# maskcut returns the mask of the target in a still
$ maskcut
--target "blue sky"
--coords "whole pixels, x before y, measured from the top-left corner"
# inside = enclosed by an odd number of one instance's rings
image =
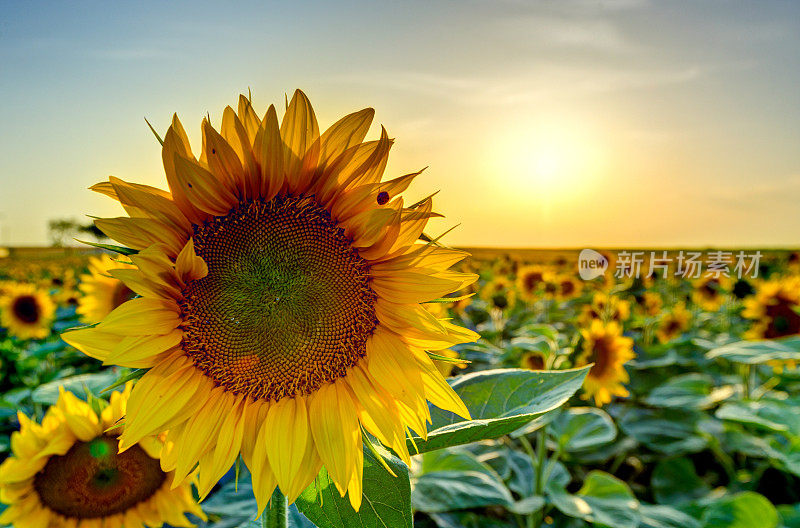
[[[383,123],[396,140],[388,171],[393,176],[430,166],[411,193],[419,197],[438,189],[438,209],[448,217],[433,230],[460,224],[448,240],[459,245],[542,246],[797,245],[800,208],[800,2],[648,2],[644,0],[553,0],[540,2],[507,1],[291,3],[178,3],[140,2],[110,9],[108,3],[1,2],[0,41],[0,245],[45,244],[47,219],[120,214],[110,201],[85,189],[110,175],[164,187],[159,148],[142,118],[163,132],[176,111],[195,140],[206,112],[218,123],[223,108],[251,88],[255,105],[263,110],[300,87],[310,96],[322,128],[354,109],[372,106],[377,109],[374,137]]]

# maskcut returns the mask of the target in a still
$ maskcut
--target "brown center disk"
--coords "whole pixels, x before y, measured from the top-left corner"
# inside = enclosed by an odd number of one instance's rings
[[[769,322],[764,332],[764,337],[770,339],[794,335],[800,333],[800,315],[795,311],[796,305],[791,299],[787,299],[780,295],[772,303],[766,306],[765,310]]]
[[[370,287],[369,267],[325,209],[308,197],[278,197],[268,202],[255,201],[241,204],[227,215],[195,227],[194,244],[196,252],[207,263],[209,272],[206,277],[188,284],[184,291],[184,349],[195,365],[219,385],[234,393],[275,401],[283,397],[312,393],[323,384],[343,376],[366,353],[366,342],[377,324],[374,307],[376,296]]]
[[[590,370],[591,375],[595,377],[602,377],[611,371],[613,367],[613,344],[614,338],[611,336],[602,336],[595,341],[593,348],[587,361],[594,364]]]
[[[101,436],[89,442],[78,442],[64,455],[50,457],[43,470],[34,476],[34,487],[42,503],[52,510],[66,517],[83,519],[109,516],[126,511],[137,504],[150,498],[163,485],[166,475],[161,469],[159,461],[150,457],[137,444],[121,454],[117,453],[117,439],[110,436]]]
[[[12,310],[16,317],[16,318],[25,323],[30,324],[36,323],[39,319],[40,315],[40,309],[36,297],[29,295],[24,295],[16,298],[13,303]]]

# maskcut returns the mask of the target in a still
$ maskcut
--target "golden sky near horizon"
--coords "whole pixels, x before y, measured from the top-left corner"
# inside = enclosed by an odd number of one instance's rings
[[[396,140],[386,175],[395,176],[428,167],[412,188],[411,199],[439,191],[434,205],[448,217],[431,225],[433,234],[460,223],[446,239],[452,245],[601,247],[797,245],[800,211],[800,4],[785,2],[736,3],[732,2],[658,3],[641,0],[569,0],[561,2],[490,1],[385,3],[242,4],[221,12],[215,4],[141,4],[114,11],[98,3],[58,8],[11,4],[0,26],[0,107],[4,121],[0,134],[0,245],[46,244],[48,219],[118,214],[117,206],[86,188],[109,175],[165,187],[159,148],[142,117],[163,132],[176,111],[198,146],[200,119],[208,112],[217,125],[224,107],[251,88],[256,109],[282,105],[284,94],[301,87],[313,102],[322,129],[349,112],[371,105],[377,110],[371,137],[376,138],[382,123]]]

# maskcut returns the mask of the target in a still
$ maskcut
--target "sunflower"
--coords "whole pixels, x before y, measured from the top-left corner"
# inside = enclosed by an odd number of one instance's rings
[[[624,367],[625,363],[635,357],[633,349],[633,339],[622,336],[622,327],[615,322],[604,323],[598,320],[593,320],[589,328],[580,330],[584,340],[582,351],[576,361],[576,366],[583,366],[593,363],[584,383],[584,399],[594,398],[596,405],[601,406],[612,401],[612,396],[626,397],[630,394],[622,384],[629,381],[629,377]]]
[[[506,310],[512,308],[516,301],[516,293],[513,282],[505,276],[497,276],[486,283],[480,290],[480,296],[491,307],[500,310]]]
[[[536,351],[532,351],[524,353],[520,360],[520,368],[536,371],[546,369],[547,357],[544,353]]]
[[[693,302],[706,311],[713,312],[718,310],[722,305],[731,289],[731,280],[723,276],[718,277],[708,276],[697,280],[693,282],[694,289],[692,293],[692,298]]]
[[[517,287],[520,293],[520,297],[529,302],[535,301],[545,288],[545,284],[549,283],[553,277],[553,272],[541,265],[529,265],[519,268],[517,275]]]
[[[544,289],[546,296],[550,297],[558,301],[566,301],[575,298],[581,294],[583,287],[582,283],[577,280],[572,276],[568,275],[557,275],[546,281]]]
[[[656,316],[660,313],[663,306],[663,301],[660,295],[656,292],[647,291],[642,294],[635,296],[636,305],[638,306],[641,312],[648,316]]]
[[[754,320],[753,325],[749,331],[745,333],[745,337],[751,339],[773,339],[793,335],[800,334],[800,282],[800,278],[793,277],[791,278],[771,280],[758,285],[756,295],[743,301],[745,308],[742,313],[744,317]]]
[[[110,270],[114,269],[121,270],[128,270],[137,269],[132,265],[121,262],[116,262],[104,254],[98,257],[91,257],[89,261],[89,273],[81,276],[81,283],[79,288],[83,295],[79,300],[77,311],[84,323],[95,323],[100,321],[119,306],[135,297],[135,293],[122,281],[109,275]]]
[[[0,500],[9,505],[0,517],[0,524],[13,523],[17,528],[34,527],[57,528],[91,527],[115,528],[158,527],[164,523],[184,527],[193,526],[184,515],[187,511],[204,520],[205,516],[192,496],[190,479],[173,487],[171,476],[162,471],[158,462],[163,445],[158,437],[146,437],[123,453],[118,453],[117,429],[112,427],[123,417],[130,390],[129,384],[123,392],[113,392],[107,405],[99,414],[88,404],[62,389],[56,404],[49,408],[40,425],[19,412],[20,431],[12,434],[12,455],[0,465]]]
[[[685,303],[678,303],[670,311],[663,314],[660,319],[656,331],[656,335],[660,343],[665,343],[670,341],[681,335],[689,328],[691,319],[691,313],[685,307]]]
[[[9,334],[21,339],[44,339],[50,334],[50,327],[55,314],[55,305],[48,294],[31,284],[17,283],[7,286],[3,295],[0,299],[0,324],[7,329]]]
[[[593,297],[590,305],[584,305],[578,320],[579,324],[586,327],[590,326],[595,319],[599,319],[603,321],[613,321],[621,323],[630,317],[630,303],[616,296],[607,294],[602,292],[597,292]]]
[[[254,477],[254,492],[262,509],[277,485],[291,503],[325,466],[338,490],[358,510],[362,497],[363,428],[409,462],[405,439],[411,430],[424,437],[430,417],[427,401],[468,418],[468,411],[426,353],[477,339],[479,335],[428,313],[422,305],[473,283],[477,277],[448,270],[468,254],[419,240],[428,219],[434,216],[430,197],[406,207],[400,195],[419,172],[381,181],[392,142],[384,129],[379,140],[362,142],[375,112],[369,108],[344,117],[320,135],[314,112],[305,94],[297,90],[280,123],[273,105],[259,119],[247,97],[239,97],[238,112],[229,107],[223,112],[221,135],[204,119],[202,151],[196,159],[183,128],[176,116],[164,137],[162,155],[170,192],[113,178],[92,188],[120,201],[131,218],[98,219],[95,224],[109,236],[139,252],[129,257],[136,268],[108,271],[142,297],[125,302],[94,327],[66,333],[64,339],[87,354],[110,364],[149,369],[134,387],[120,444],[124,451],[145,436],[168,428],[167,443],[179,446],[161,457],[162,470],[175,470],[179,481],[198,463],[200,492],[203,497],[241,454]]]

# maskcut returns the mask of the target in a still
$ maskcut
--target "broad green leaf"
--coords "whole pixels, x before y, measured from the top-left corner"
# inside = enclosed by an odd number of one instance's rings
[[[558,510],[568,516],[582,519],[595,525],[610,528],[638,528],[641,518],[638,502],[627,484],[613,476],[601,471],[594,470],[589,473],[581,489],[574,495],[553,486],[548,487],[548,494]]]
[[[420,452],[469,443],[480,440],[497,438],[513,431],[537,417],[562,405],[580,388],[590,367],[578,369],[555,371],[533,371],[518,369],[504,369],[476,372],[447,380],[467,406],[473,419],[467,421],[450,412],[431,407],[432,425],[426,441],[417,436],[408,442],[409,448],[413,452],[415,444]]]
[[[413,481],[412,504],[416,510],[427,512],[441,512],[481,507],[492,505],[511,506],[514,501],[501,476],[488,465],[480,462],[474,454],[462,447],[424,453],[420,466],[421,472],[414,475]]]
[[[776,508],[763,496],[754,492],[745,492],[726,497],[712,503],[705,508],[702,518],[703,528],[777,528],[779,524],[779,518]]]
[[[596,448],[612,441],[616,438],[617,430],[611,417],[601,409],[590,407],[575,407],[566,410],[557,416],[550,425],[547,431],[561,448],[568,452]]]
[[[698,452],[703,450],[707,444],[707,440],[697,434],[696,424],[704,415],[700,413],[673,409],[651,409],[633,408],[624,414],[618,422],[621,429],[627,434],[653,450],[664,454],[671,455]]]
[[[701,528],[700,522],[688,515],[672,507],[660,505],[650,505],[640,504],[641,522],[638,528]]]
[[[707,495],[711,490],[709,486],[697,476],[693,462],[686,458],[675,458],[660,460],[653,471],[651,482],[651,488],[654,496],[660,504],[679,504],[694,501]]]
[[[426,512],[441,512],[482,507],[493,505],[511,506],[514,501],[509,491],[498,477],[487,472],[469,471],[440,471],[425,474],[416,479],[412,499],[413,505],[416,510]]]
[[[652,390],[645,400],[648,405],[659,407],[670,407],[688,409],[705,409],[719,402],[732,396],[735,392],[734,386],[729,385],[715,388],[713,377],[696,373],[690,373],[675,377]]]
[[[721,419],[748,424],[774,432],[785,433],[800,436],[800,417],[796,412],[798,402],[793,400],[780,400],[764,398],[757,401],[741,401],[726,403],[717,410],[716,416]]]
[[[338,491],[324,468],[313,483],[300,495],[296,502],[298,510],[320,528],[408,528],[412,527],[411,494],[408,468],[400,460],[381,449],[385,460],[397,477],[392,477],[368,449],[364,449],[363,485],[363,499],[359,512],[354,511],[347,496],[341,497]]]
[[[780,515],[783,522],[782,528],[800,528],[800,503],[792,505],[781,505],[777,507],[779,515]]]
[[[494,519],[475,512],[453,512],[451,513],[434,513],[430,514],[431,519],[435,522],[438,528],[508,528],[508,523],[502,519]]]
[[[63,386],[65,390],[72,392],[81,398],[85,398],[87,388],[93,395],[99,395],[102,390],[115,382],[117,378],[118,374],[113,368],[96,373],[79,375],[55,380],[41,385],[32,391],[32,398],[33,402],[50,405],[55,404],[59,396],[59,387]]]
[[[800,336],[790,336],[790,337],[773,340],[753,341],[741,341],[728,344],[710,350],[705,356],[710,359],[723,358],[733,362],[749,364],[761,364],[775,360],[791,360],[800,361]]]

